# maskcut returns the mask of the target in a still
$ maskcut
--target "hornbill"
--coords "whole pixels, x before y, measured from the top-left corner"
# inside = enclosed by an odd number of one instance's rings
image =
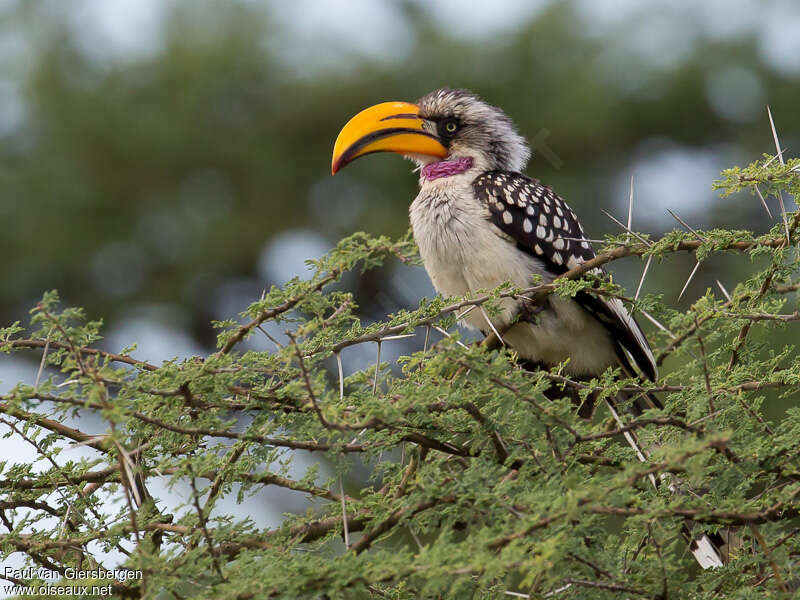
[[[445,296],[461,296],[509,282],[520,288],[530,287],[534,273],[548,282],[575,266],[596,256],[575,214],[552,189],[522,173],[531,154],[529,146],[507,115],[468,90],[441,88],[424,96],[416,102],[384,102],[361,111],[344,126],[335,143],[332,161],[333,174],[358,157],[388,150],[408,157],[420,166],[420,190],[410,207],[410,222],[423,262],[437,292]],[[485,332],[501,332],[503,342],[517,353],[526,369],[549,368],[562,364],[564,372],[577,379],[590,379],[615,366],[631,377],[637,370],[651,382],[657,379],[657,364],[643,331],[619,299],[580,292],[573,299],[552,295],[536,306],[524,298],[503,298],[500,311],[489,324],[485,311],[471,311],[465,318],[466,324]],[[716,548],[706,535],[693,541],[692,552],[703,567],[723,565]],[[629,404],[635,414],[662,404],[652,395],[640,395]],[[626,436],[641,460],[645,458],[632,436]],[[593,409],[584,405],[578,410],[585,416]],[[615,418],[620,421],[613,404],[607,403]]]

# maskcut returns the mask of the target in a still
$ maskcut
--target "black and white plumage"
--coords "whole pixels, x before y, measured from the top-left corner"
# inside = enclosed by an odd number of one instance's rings
[[[519,250],[530,254],[542,261],[549,272],[559,275],[596,256],[576,216],[566,203],[548,187],[535,180],[518,173],[491,171],[480,175],[474,180],[473,187],[477,198],[488,206],[492,223],[512,239]],[[625,352],[632,356],[636,365],[647,378],[654,381],[657,375],[655,360],[642,330],[618,299],[601,299],[591,294],[580,292],[574,299],[603,324],[615,340],[620,364],[629,375],[633,373]]]
[[[576,216],[563,200],[548,187],[535,180],[518,173],[502,171],[490,171],[477,176],[472,185],[477,197],[487,204],[491,212],[494,224],[513,237],[524,251],[533,251],[536,256],[549,263],[554,271],[563,271],[595,256]]]
[[[411,224],[427,270],[437,290],[444,295],[459,295],[495,287],[508,280],[522,288],[531,286],[531,276],[538,273],[546,282],[595,255],[574,212],[549,188],[521,174],[529,155],[528,146],[509,120],[499,109],[489,106],[472,93],[461,90],[439,90],[419,100],[419,114],[443,140],[449,151],[448,161],[460,158],[471,160],[471,167],[453,175],[430,178],[423,167],[419,194],[410,207]],[[582,292],[574,300],[551,296],[530,320],[524,316],[528,307],[518,299],[504,299],[502,313],[490,326],[484,313],[476,311],[466,317],[467,324],[486,330],[504,331],[503,340],[527,362],[549,368],[564,363],[566,372],[581,378],[597,376],[609,367],[621,366],[627,373],[633,373],[627,352],[644,375],[654,380],[657,366],[643,332],[618,299],[604,299]],[[441,123],[456,123],[455,131],[443,132]],[[516,323],[507,330],[507,324],[521,316]],[[416,159],[427,166],[427,157]]]
[[[385,102],[358,113],[341,131],[334,147],[332,173],[362,155],[388,150],[405,155],[420,166],[420,189],[409,210],[411,225],[425,267],[437,291],[444,296],[462,296],[482,290],[491,290],[508,281],[520,288],[530,287],[536,274],[547,282],[596,255],[575,214],[550,188],[522,174],[530,155],[529,146],[503,111],[486,103],[470,91],[442,88],[423,97],[415,103]],[[484,310],[470,310],[464,317],[464,322],[485,332],[500,331],[505,344],[516,352],[527,369],[559,367],[572,378],[583,379],[598,376],[610,368],[621,368],[627,375],[635,375],[634,365],[645,378],[656,380],[656,361],[639,325],[618,299],[582,292],[570,299],[550,294],[540,306],[520,297],[500,299],[499,313],[490,318]],[[723,564],[714,542],[703,534],[692,542],[692,553],[704,568]],[[653,396],[635,397],[631,407],[638,415],[644,408],[662,406]],[[624,434],[642,462],[647,458],[630,431]],[[621,426],[622,421],[613,402],[606,405]],[[617,404],[628,400],[620,393]]]

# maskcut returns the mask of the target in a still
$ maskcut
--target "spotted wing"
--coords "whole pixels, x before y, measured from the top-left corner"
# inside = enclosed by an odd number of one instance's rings
[[[541,260],[549,272],[556,276],[596,256],[576,216],[563,200],[548,187],[519,173],[500,171],[490,171],[478,176],[473,183],[475,193],[488,207],[492,222],[504,233],[512,238],[520,249]],[[590,293],[580,293],[574,298],[610,331],[617,344],[620,361],[624,367],[630,367],[623,348],[629,353],[641,371],[651,380],[656,379],[656,366],[654,357],[645,336],[635,319],[629,314],[620,300],[600,298]]]

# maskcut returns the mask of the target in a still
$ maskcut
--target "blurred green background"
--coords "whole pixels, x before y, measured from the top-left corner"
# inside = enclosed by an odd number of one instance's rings
[[[399,236],[407,229],[407,207],[417,187],[408,162],[387,155],[364,158],[333,179],[329,174],[330,150],[339,128],[360,108],[388,99],[412,100],[439,86],[469,87],[508,112],[537,149],[527,172],[553,186],[579,213],[591,238],[619,229],[599,211],[603,208],[626,220],[629,177],[635,177],[634,227],[655,234],[678,226],[665,211],[670,207],[695,227],[740,226],[763,232],[772,224],[755,196],[719,199],[710,186],[720,169],[775,151],[764,106],[771,105],[783,146],[791,153],[800,146],[800,14],[794,1],[594,1],[316,1],[2,0],[0,4],[0,212],[2,216],[0,306],[3,323],[22,318],[45,289],[58,288],[64,299],[107,321],[108,345],[140,344],[138,354],[151,360],[202,352],[214,344],[210,320],[235,316],[267,286],[304,271],[303,260],[321,254],[342,236],[357,230]],[[374,316],[433,293],[423,273],[390,271],[348,284],[359,287],[365,315]],[[690,257],[680,257],[651,271],[644,292],[661,290],[676,297],[691,267]],[[732,288],[738,276],[724,261],[711,261],[701,270],[683,300],[689,303],[718,277]],[[618,280],[635,288],[642,265],[633,259],[615,266]]]
[[[136,356],[153,362],[209,352],[215,344],[211,320],[233,318],[268,287],[304,273],[304,260],[323,254],[343,236],[358,230],[400,237],[408,228],[407,208],[418,186],[409,163],[394,156],[370,156],[330,177],[330,153],[339,128],[360,109],[384,100],[413,100],[439,86],[468,87],[508,112],[535,147],[528,173],[548,183],[571,204],[592,239],[619,230],[600,209],[626,220],[630,179],[634,176],[634,228],[657,235],[678,226],[665,210],[671,208],[695,227],[742,227],[764,233],[780,218],[776,198],[767,198],[774,215],[770,220],[755,195],[720,198],[710,187],[722,168],[750,162],[775,149],[764,106],[770,105],[784,147],[794,156],[800,148],[800,12],[796,0],[573,0],[437,0],[259,1],[253,0],[0,0],[0,254],[0,315],[4,324],[28,320],[27,311],[47,289],[57,288],[66,303],[85,307],[89,316],[107,322],[105,346],[114,350],[137,343]],[[730,289],[754,268],[746,261],[715,257],[704,263],[679,304],[676,298],[693,265],[693,257],[677,255],[651,267],[643,293],[659,292],[684,309],[718,279]],[[422,269],[396,265],[344,281],[356,293],[365,319],[373,319],[434,293]],[[279,523],[281,512],[298,509],[297,497],[269,489],[248,509],[227,498],[217,509],[251,515],[261,525]],[[12,356],[0,361],[1,389],[35,378],[39,354],[28,361]],[[615,279],[634,292],[644,265],[635,258],[613,263]],[[347,373],[374,360],[374,348],[358,347],[344,354]],[[35,461],[35,452],[14,440],[3,440],[0,453]],[[422,341],[408,340],[384,345],[382,358],[389,361]],[[313,458],[297,453],[295,470],[299,477]],[[81,428],[102,433],[106,424],[86,419]],[[250,347],[269,348],[266,337],[249,340]]]

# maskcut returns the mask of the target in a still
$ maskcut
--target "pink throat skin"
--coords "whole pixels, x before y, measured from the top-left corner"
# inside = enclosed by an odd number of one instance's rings
[[[452,160],[445,160],[439,161],[425,165],[421,171],[423,177],[428,180],[433,180],[444,177],[447,177],[463,173],[472,167],[473,161],[471,157],[465,157]]]

